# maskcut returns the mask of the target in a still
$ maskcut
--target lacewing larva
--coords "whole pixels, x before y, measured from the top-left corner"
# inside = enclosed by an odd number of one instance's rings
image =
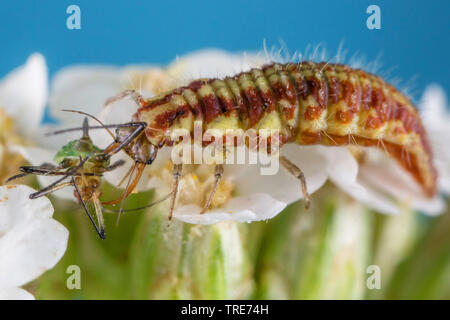
[[[107,104],[132,94],[139,107],[131,122],[119,126],[116,130],[116,141],[104,150],[105,156],[110,156],[123,149],[135,162],[135,175],[122,197],[109,203],[116,203],[130,194],[141,177],[144,167],[152,163],[161,147],[172,144],[167,133],[176,128],[183,128],[193,133],[194,121],[201,121],[204,129],[276,129],[280,134],[280,144],[293,143],[301,145],[323,144],[328,146],[355,144],[362,146],[375,146],[383,149],[414,177],[428,197],[435,195],[437,174],[432,161],[432,156],[425,130],[417,111],[408,99],[395,88],[373,74],[341,64],[316,63],[307,61],[302,63],[271,64],[222,79],[202,79],[151,98],[143,98],[134,91],[128,90],[110,99]],[[302,171],[286,158],[281,157],[280,162],[288,171],[301,180],[303,194],[308,205],[308,195]],[[170,218],[174,207],[182,165],[175,165]],[[223,172],[222,165],[215,165],[215,186],[202,211],[207,210]]]

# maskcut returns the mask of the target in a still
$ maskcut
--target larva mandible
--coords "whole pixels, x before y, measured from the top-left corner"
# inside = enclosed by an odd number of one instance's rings
[[[131,124],[140,124],[139,128],[123,126],[118,128],[116,141],[105,150],[105,155],[112,155],[123,148],[136,163],[137,174],[122,198],[128,195],[137,183],[146,164],[151,164],[159,148],[171,142],[161,138],[161,134],[179,126],[192,132],[194,121],[202,121],[204,130],[214,128],[259,129],[279,129],[281,144],[294,143],[301,145],[321,144],[326,145],[345,145],[353,143],[363,146],[378,146],[390,154],[406,170],[414,177],[428,197],[432,197],[436,192],[437,173],[433,165],[431,151],[423,125],[416,109],[404,95],[380,78],[367,72],[340,64],[304,62],[282,64],[274,63],[222,79],[201,79],[184,86],[148,99],[142,98],[133,91],[124,92],[108,101],[109,103],[132,93],[139,106]],[[284,158],[285,167],[303,181],[303,193],[307,195],[301,170]],[[174,204],[181,167],[175,166],[175,182],[172,197],[172,209]],[[222,168],[216,165],[216,182],[220,181]]]

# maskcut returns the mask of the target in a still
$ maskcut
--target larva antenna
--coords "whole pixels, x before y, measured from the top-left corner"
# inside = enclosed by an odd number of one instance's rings
[[[45,136],[55,135],[70,132],[83,130],[83,128],[81,127],[76,127],[74,128],[68,128],[45,133]],[[112,124],[110,125],[105,125],[93,126],[89,126],[89,130],[96,129],[115,128],[122,127],[125,125],[121,124]]]
[[[101,125],[110,135],[113,139],[115,139],[115,135],[102,123],[99,119],[92,115],[82,111],[69,109],[64,109],[60,111],[67,112],[71,112],[81,114],[89,117],[93,119]]]

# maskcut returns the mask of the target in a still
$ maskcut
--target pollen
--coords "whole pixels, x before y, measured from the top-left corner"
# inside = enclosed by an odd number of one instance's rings
[[[24,142],[20,137],[16,131],[14,122],[12,118],[8,116],[4,110],[0,106],[0,183],[3,183],[6,179],[14,174],[19,166],[24,164],[25,162],[22,156],[16,153],[11,152],[9,146],[14,145],[22,145]]]
[[[193,204],[201,207],[205,204],[213,188],[215,180],[214,177],[214,166],[206,165],[184,165],[181,177],[180,176],[179,187],[177,197],[177,206],[191,205]],[[224,175],[218,186],[212,201],[210,209],[218,208],[226,204],[231,199],[235,186],[235,185],[231,178]],[[165,187],[165,192],[170,192],[173,182],[173,164],[169,159],[162,168],[154,169],[151,173],[151,177],[161,179]]]

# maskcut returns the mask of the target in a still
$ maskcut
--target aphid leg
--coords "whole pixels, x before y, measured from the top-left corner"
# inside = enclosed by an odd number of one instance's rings
[[[68,186],[72,185],[72,183],[70,182],[63,182],[65,183],[56,184],[49,188],[47,187],[43,189],[42,189],[37,192],[30,194],[30,199],[35,199],[46,195]]]
[[[58,169],[58,167],[51,163],[45,162],[43,163],[38,167],[50,169],[56,169],[54,170]]]
[[[214,177],[215,175],[215,180],[212,191],[211,192],[203,208],[200,213],[203,214],[210,208],[213,199],[223,175],[224,169],[222,164],[216,164],[215,166],[215,170]]]
[[[280,160],[281,165],[290,173],[300,180],[301,184],[302,192],[304,197],[305,203],[305,209],[308,209],[310,204],[310,198],[308,193],[307,188],[306,182],[304,174],[300,168],[299,168],[285,157],[284,156],[280,156],[279,160]]]
[[[93,200],[94,205],[96,213],[98,224],[101,233],[105,238],[105,227],[101,204],[97,194],[94,193],[92,198]]]
[[[75,191],[82,204],[83,208],[85,212],[89,218],[95,229],[97,233],[101,239],[105,239],[105,230],[100,230],[96,223],[95,222],[86,205],[86,204],[83,199],[80,192],[74,177],[72,177],[72,183],[75,189]]]
[[[63,177],[57,180],[51,184],[46,187],[45,187],[37,192],[30,194],[29,198],[31,199],[35,199],[52,192],[56,190],[54,188],[61,184],[59,183],[61,182],[69,176],[63,176]]]
[[[29,175],[29,173],[20,173],[22,174],[18,174],[10,177],[4,182],[7,183],[13,180]]]
[[[65,172],[62,172],[54,169],[50,169],[46,167],[38,166],[21,166],[19,169],[21,172],[29,174],[44,175],[56,175],[65,174]]]
[[[115,162],[109,166],[105,168],[106,172],[112,171],[113,170],[125,164],[125,161],[123,160],[119,160]]]
[[[170,209],[169,216],[169,220],[171,220],[173,215],[173,211],[175,206],[176,199],[178,191],[179,182],[181,175],[183,166],[182,162],[181,164],[175,164],[173,169],[173,173],[174,181],[173,185]]]
[[[30,194],[30,199],[34,199],[54,191],[54,187],[58,185],[69,176],[72,176],[72,180],[74,179],[73,176],[76,175],[76,171],[82,167],[86,161],[87,161],[88,157],[86,157],[82,160],[81,160],[77,167],[67,170],[62,177],[58,179],[46,187],[35,193]]]
[[[67,173],[69,172],[67,171],[59,171],[59,169],[55,167],[55,169],[51,169],[44,166],[22,166],[18,169],[24,173],[20,174],[19,174],[15,176],[8,178],[7,182],[8,181],[30,174],[49,176],[60,176],[64,175],[69,176],[79,176],[80,174],[76,172]],[[90,176],[99,176],[102,174],[96,173],[85,173],[85,175]]]
[[[128,96],[132,96],[133,100],[135,101],[138,106],[140,106],[140,102],[142,101],[143,97],[134,90],[126,90],[108,99],[107,100],[104,105],[105,107]]]
[[[46,175],[63,175],[66,173],[64,172],[59,171],[56,169],[58,168],[53,165],[48,163],[45,163],[40,166],[22,166],[18,169],[24,173],[18,174],[7,179],[6,182],[8,182],[15,179],[20,178],[29,174]]]

